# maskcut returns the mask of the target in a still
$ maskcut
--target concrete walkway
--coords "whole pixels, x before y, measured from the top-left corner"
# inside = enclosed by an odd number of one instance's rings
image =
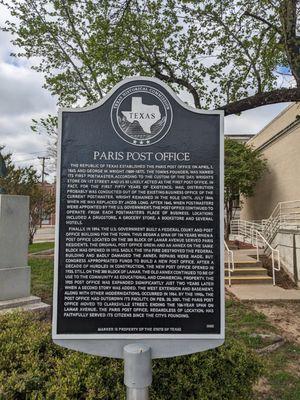
[[[261,285],[251,284],[249,285],[238,285],[226,286],[226,288],[229,292],[233,294],[239,299],[243,301],[265,302],[272,301],[300,301],[300,289],[284,289],[280,287],[271,285]]]
[[[33,243],[46,242],[53,242],[55,237],[55,226],[43,226],[43,227],[38,229],[34,237],[33,242]]]

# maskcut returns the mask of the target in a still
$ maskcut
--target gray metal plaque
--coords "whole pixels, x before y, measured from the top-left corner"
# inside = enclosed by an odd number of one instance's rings
[[[93,354],[122,358],[124,346],[135,341],[151,346],[153,359],[191,353],[215,347],[223,343],[224,335],[223,209],[223,112],[199,110],[189,107],[178,99],[168,86],[156,79],[137,77],[123,80],[100,102],[93,106],[79,109],[61,109],[59,116],[59,144],[57,178],[57,207],[53,321],[53,340],[63,346]]]

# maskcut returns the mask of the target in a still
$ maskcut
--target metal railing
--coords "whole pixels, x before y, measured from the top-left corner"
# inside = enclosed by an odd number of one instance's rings
[[[234,270],[234,260],[233,251],[229,249],[227,244],[225,240],[224,241],[224,245],[225,251],[227,254],[227,261],[228,277],[228,281],[230,287],[231,285],[231,274]]]
[[[261,232],[263,228],[262,224],[257,221],[235,220],[231,220],[230,226],[230,230],[231,234],[237,236],[244,242],[252,243],[252,237],[251,233],[254,229],[260,232]]]
[[[264,235],[268,241],[272,241],[279,229],[293,229],[300,230],[300,200],[295,200],[293,201],[279,202],[268,219],[266,220],[262,220],[263,230]]]
[[[271,244],[280,229],[287,229],[300,230],[300,200],[292,200],[294,201],[279,202],[268,219],[264,219],[260,221],[232,220],[230,226],[231,235],[234,235],[237,239],[255,246],[257,251],[257,260],[259,260],[259,248],[263,248],[265,254],[271,255],[272,267],[273,285],[275,285],[275,271],[280,271],[281,267],[280,255],[279,250],[273,248]],[[277,267],[275,261],[277,258]]]
[[[250,236],[251,229],[255,229],[262,233],[264,237],[268,242],[272,242],[273,239],[279,230],[280,229],[293,229],[300,230],[300,200],[295,200],[293,201],[279,202],[268,219],[264,219],[259,221],[233,220],[231,222],[231,234],[235,235],[239,235],[243,237],[242,239],[246,239],[247,240]]]
[[[252,240],[252,245],[257,248],[256,249],[256,258],[258,262],[259,260],[259,248],[263,248],[265,253],[267,249],[269,250],[271,255],[272,269],[272,276],[273,284],[275,287],[276,283],[275,271],[280,271],[281,267],[280,257],[280,253],[278,249],[274,249],[266,239],[259,231],[255,230],[253,230],[251,234]],[[277,266],[276,268],[275,259],[275,253],[277,256]],[[255,236],[255,241],[254,239]]]
[[[273,284],[275,287],[276,283],[275,271],[280,271],[281,266],[280,257],[280,253],[278,249],[273,248],[267,239],[264,235],[264,230],[265,224],[251,221],[239,220],[231,220],[231,233],[236,236],[244,242],[250,244],[256,248],[256,257],[259,262],[259,249],[263,249],[264,253],[268,253],[271,257],[272,267],[272,276]],[[276,264],[276,259],[277,261],[277,267]]]

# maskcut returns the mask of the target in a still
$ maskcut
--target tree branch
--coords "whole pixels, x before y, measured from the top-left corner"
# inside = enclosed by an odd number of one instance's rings
[[[90,73],[94,83],[97,91],[98,91],[100,98],[103,98],[103,94],[95,75],[95,73],[92,68],[88,60],[89,60],[89,56],[87,55],[85,50],[81,41],[81,37],[76,28],[74,24],[73,16],[71,16],[70,11],[65,1],[66,0],[62,0],[62,5],[64,9],[69,23],[74,36],[81,51],[83,56],[83,61],[87,67]]]
[[[186,88],[190,92],[193,97],[195,108],[201,108],[200,97],[195,87],[186,79],[177,77],[176,74],[170,65],[164,61],[159,59],[157,55],[156,49],[152,49],[145,47],[145,43],[140,39],[143,38],[143,32],[141,32],[137,24],[137,33],[129,27],[129,29],[132,33],[132,37],[135,37],[142,52],[137,54],[137,57],[142,61],[149,65],[154,72],[156,77],[167,83],[175,83]],[[162,73],[162,69],[167,70],[167,74]],[[150,57],[152,53],[152,58]]]
[[[121,6],[121,14],[118,21],[117,20],[116,26],[120,25],[122,22],[126,13],[130,7],[130,6],[132,2],[132,0],[126,0],[123,6]],[[122,9],[123,7],[123,11]]]
[[[253,18],[261,22],[262,22],[268,26],[273,29],[274,29],[281,37],[282,33],[279,28],[275,25],[269,22],[269,21],[262,17],[254,14],[248,11],[247,11],[243,14],[246,16],[252,17]]]
[[[188,89],[188,91],[192,94],[194,101],[194,103],[196,108],[201,108],[199,96],[195,88],[190,83],[185,80],[181,78],[176,77],[173,75],[167,76],[169,75],[162,74],[157,68],[155,71],[155,76],[163,81],[167,82],[168,83],[175,83]]]
[[[195,107],[197,108],[201,108],[200,101],[200,99],[197,91],[193,85],[185,79],[183,78],[176,77],[170,66],[166,63],[162,61],[156,60],[156,64],[151,66],[154,68],[156,77],[166,82],[171,83],[175,83],[186,88],[192,94],[194,101]],[[168,70],[169,74],[170,75],[166,75],[162,73],[158,67],[158,65],[162,65],[163,66]]]
[[[75,72],[77,73],[78,77],[86,91],[88,98],[89,96],[94,103],[98,100],[92,94],[80,71],[72,59],[66,51],[61,44],[58,39],[50,28],[49,24],[46,21],[42,16],[38,9],[36,5],[35,0],[31,0],[30,3],[35,11],[37,15],[44,24],[45,27],[52,38],[56,43],[63,54],[70,63],[72,66]]]
[[[279,103],[284,102],[300,102],[300,88],[293,88],[291,89],[279,89],[268,92],[255,94],[256,95],[230,103],[219,108],[218,109],[225,111],[225,115],[237,114],[241,112],[261,106]]]
[[[222,16],[220,16],[217,12],[213,11],[212,10],[211,15],[215,20],[219,22],[219,23],[230,38],[231,37],[237,43],[244,52],[249,61],[252,68],[257,81],[257,90],[259,93],[262,92],[261,77],[260,72],[257,68],[254,60],[250,53],[249,49],[245,45],[244,43],[228,25],[223,21]]]

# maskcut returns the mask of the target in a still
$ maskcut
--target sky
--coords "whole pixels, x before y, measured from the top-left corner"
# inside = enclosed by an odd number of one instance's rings
[[[47,156],[47,147],[50,139],[45,135],[35,133],[31,131],[32,119],[36,119],[57,113],[56,100],[52,95],[43,88],[43,75],[31,69],[32,61],[11,57],[10,53],[15,50],[10,42],[11,38],[10,33],[0,31],[0,145],[5,145],[5,151],[13,153],[13,159],[18,166],[33,165],[40,173],[41,169],[41,161],[38,157]],[[262,107],[247,111],[238,116],[232,115],[225,118],[225,133],[232,134],[254,134],[258,132],[289,104],[282,103]],[[6,10],[0,5],[0,27],[10,17]],[[49,165],[49,180],[54,178]]]

